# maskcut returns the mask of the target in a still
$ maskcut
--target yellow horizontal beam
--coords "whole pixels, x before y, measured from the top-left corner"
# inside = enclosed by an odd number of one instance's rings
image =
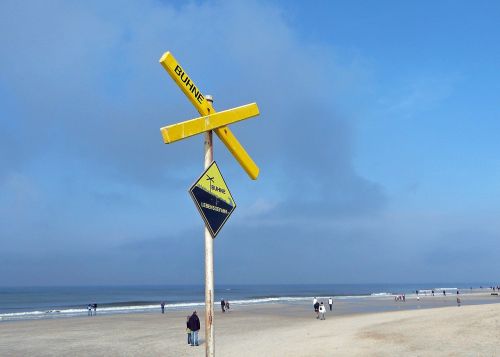
[[[206,100],[201,91],[194,83],[170,52],[166,52],[160,59],[161,64],[199,112],[201,116],[205,116],[213,114],[216,112],[210,102]],[[255,180],[258,176],[259,172],[259,168],[252,159],[227,126],[223,126],[214,130],[217,135],[251,178]]]
[[[253,103],[246,105],[198,118],[167,126],[160,129],[165,143],[167,144],[195,135],[246,119],[259,115],[259,110],[256,103]]]

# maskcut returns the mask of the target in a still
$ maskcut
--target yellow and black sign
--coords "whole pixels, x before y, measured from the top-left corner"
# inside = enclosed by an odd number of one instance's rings
[[[215,238],[218,233],[231,214],[235,210],[236,205],[217,165],[214,160],[206,171],[201,176],[191,187],[189,191],[193,199],[213,238]]]

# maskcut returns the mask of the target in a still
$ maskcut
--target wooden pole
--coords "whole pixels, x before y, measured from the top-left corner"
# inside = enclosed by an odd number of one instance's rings
[[[206,357],[215,357],[214,328],[213,324],[214,310],[214,280],[213,257],[213,239],[207,227],[204,228],[205,244],[205,341]],[[207,131],[204,135],[204,163],[205,171],[213,161],[213,152],[212,131]],[[207,95],[205,98],[209,101],[214,102],[211,96]]]

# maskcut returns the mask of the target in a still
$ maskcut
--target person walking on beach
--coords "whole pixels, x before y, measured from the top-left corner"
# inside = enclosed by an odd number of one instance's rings
[[[88,311],[88,316],[92,316],[92,305],[90,304],[89,303],[87,307]]]
[[[318,301],[316,301],[316,303],[314,305],[314,311],[316,312],[317,318],[318,320],[319,318],[319,309],[320,305]]]
[[[332,311],[333,299],[330,297],[328,301],[329,305],[330,311]]]
[[[325,320],[325,314],[326,310],[324,305],[322,301],[319,307],[319,313],[321,316],[320,320]]]
[[[197,315],[197,311],[194,311],[192,315],[190,317],[188,321],[188,327],[191,331],[191,346],[198,346],[198,333],[200,329],[200,321]]]
[[[188,315],[186,319],[186,326],[187,338],[187,342],[189,346],[191,343],[191,331],[189,327],[189,325],[190,315]]]
[[[165,303],[163,300],[161,303],[161,313],[164,314],[165,307]]]
[[[223,314],[225,311],[225,302],[223,298],[221,301],[221,307]]]
[[[95,303],[93,304],[94,316],[96,316],[96,314],[97,304]]]
[[[225,307],[226,311],[229,311],[230,308],[229,301],[225,301]]]

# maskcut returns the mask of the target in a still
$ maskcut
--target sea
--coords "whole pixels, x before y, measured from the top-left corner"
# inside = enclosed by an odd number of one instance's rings
[[[0,322],[18,320],[47,319],[86,316],[88,304],[97,304],[97,314],[120,314],[152,312],[159,311],[161,302],[165,301],[165,310],[185,310],[204,307],[204,285],[135,285],[133,286],[87,286],[43,287],[0,287]],[[417,284],[309,284],[217,285],[215,289],[215,303],[223,299],[234,305],[247,305],[267,303],[279,304],[284,303],[303,303],[315,297],[331,297],[335,299],[368,299],[403,294],[416,294],[416,290],[427,293],[434,289],[437,293],[443,290],[454,292],[458,289],[465,292],[475,289],[486,288],[495,285],[490,283],[421,283]]]

